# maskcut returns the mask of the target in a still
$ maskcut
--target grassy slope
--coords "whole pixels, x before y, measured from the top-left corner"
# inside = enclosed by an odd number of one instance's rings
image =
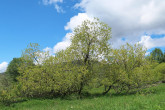
[[[0,109],[5,110],[165,110],[165,84],[160,84],[159,86],[153,87],[149,90],[154,90],[154,92],[146,94],[142,94],[122,95],[115,95],[115,94],[103,96],[95,95],[89,96],[80,100],[78,100],[72,97],[73,98],[67,99],[53,99],[39,100],[35,99],[20,103],[14,104],[10,107],[6,107],[2,106],[1,107]],[[98,93],[102,90],[100,89],[91,91],[92,93],[93,94]]]

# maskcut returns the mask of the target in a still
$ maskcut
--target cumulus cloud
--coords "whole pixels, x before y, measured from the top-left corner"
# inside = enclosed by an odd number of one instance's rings
[[[102,21],[108,24],[112,29],[112,36],[111,43],[113,47],[117,48],[121,45],[126,43],[127,42],[135,43],[139,42],[149,49],[154,47],[158,47],[165,46],[163,43],[164,42],[164,38],[154,38],[154,39],[149,36],[143,36],[145,32],[149,35],[156,34],[165,34],[165,15],[164,17],[165,10],[164,5],[165,7],[165,1],[161,0],[80,0],[80,2],[75,5],[75,7],[81,9],[85,13],[78,13],[78,15],[73,16],[64,28],[66,29],[64,30],[70,30],[70,33],[72,33],[74,29],[77,25],[80,25],[82,21],[86,19],[90,19],[94,17],[97,17]],[[62,41],[58,43],[54,46],[53,51],[56,52],[60,50],[65,49],[71,44],[69,36],[69,34],[66,34],[66,35]],[[61,0],[52,0],[55,3],[60,2],[64,2]],[[45,2],[48,4],[53,3],[53,2]],[[127,40],[122,40],[122,38],[124,38]],[[52,1],[50,0],[44,0],[47,1]]]
[[[70,20],[64,28],[66,29],[64,30],[69,30],[70,32],[66,34],[66,35],[61,42],[57,43],[54,47],[53,49],[54,53],[55,53],[61,50],[65,50],[66,48],[70,46],[71,42],[70,38],[72,37],[70,36],[74,34],[72,33],[75,27],[77,27],[79,24],[80,26],[83,21],[88,19],[89,20],[93,19],[89,17],[88,18],[87,14],[83,13],[77,13],[79,14],[75,16],[70,19]]]
[[[165,47],[165,37],[159,38],[151,38],[151,36],[142,36],[140,42],[139,43],[143,45],[148,49],[150,49],[156,47]]]
[[[85,20],[92,20],[91,16],[90,18],[86,13],[78,13],[78,15],[72,17],[65,27],[64,26],[65,30],[69,30],[73,31],[75,27],[78,27],[76,26],[81,25],[81,23]]]
[[[56,53],[62,50],[64,50],[68,47],[70,46],[71,42],[70,38],[72,34],[73,33],[67,33],[66,35],[61,42],[58,42],[53,48],[47,47],[43,49],[44,52],[46,52],[46,54],[49,54],[47,55],[46,56],[46,57],[53,56],[54,56],[54,53]],[[41,56],[45,56],[45,54],[45,53],[44,54],[42,52]],[[45,58],[45,57],[41,57],[44,58]]]
[[[66,48],[70,46],[71,43],[70,38],[72,34],[73,33],[67,33],[65,37],[64,37],[62,41],[56,44],[53,49],[53,52],[56,53],[61,50],[65,50]]]
[[[0,73],[2,73],[6,71],[8,64],[7,62],[2,62],[0,65]]]
[[[63,0],[42,0],[43,4],[46,5],[54,5],[54,6],[58,13],[63,13],[64,11],[62,7],[57,4],[59,3],[63,3]]]
[[[49,47],[47,47],[42,50],[50,55],[53,55],[53,49]]]
[[[142,36],[145,32],[149,34],[164,34],[165,32],[164,27],[165,29],[165,17],[163,13],[165,13],[165,1],[161,0],[81,0],[81,2],[76,4],[75,7],[83,9],[88,16],[94,16],[99,18],[110,26],[112,29],[113,40],[117,40],[119,38],[125,37],[131,40],[137,41],[140,40],[140,36]]]

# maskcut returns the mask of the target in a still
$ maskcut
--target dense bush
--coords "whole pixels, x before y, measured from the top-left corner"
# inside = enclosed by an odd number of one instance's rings
[[[19,83],[21,90],[21,92],[24,96],[29,97],[44,97],[61,96],[70,94],[74,93],[78,93],[78,92],[80,88],[81,84],[80,85],[81,80],[86,80],[85,82],[87,83],[87,79],[89,78],[83,79],[82,78],[82,76],[87,77],[88,77],[89,73],[86,66],[80,61],[73,61],[70,57],[66,56],[66,52],[62,51],[58,53],[57,52],[56,56],[52,56],[43,61],[42,64],[37,65],[33,66],[34,65],[29,66],[25,65],[21,65],[19,69],[20,76],[17,79]]]
[[[161,79],[164,83],[165,81],[165,63],[162,63],[160,64],[155,67],[155,71],[160,73],[161,75]]]
[[[74,92],[78,91],[80,79],[79,80],[80,75],[85,74],[85,67],[80,66],[82,67],[75,66],[72,64],[63,64],[59,63],[55,65],[49,62],[47,65],[41,66],[36,66],[33,68],[25,70],[21,74],[18,78],[18,80],[21,86],[21,91],[25,96],[32,97],[41,97],[50,96],[63,95],[70,94]],[[72,67],[70,66],[72,65]]]
[[[14,84],[7,88],[0,91],[0,103],[4,104],[5,105],[9,105],[13,103],[19,102],[25,100],[25,97],[22,96],[20,92],[20,88],[18,84],[14,83],[16,84]]]
[[[141,45],[138,45],[136,44],[133,46],[129,44],[127,44],[120,47],[122,48],[119,49],[114,49],[111,54],[112,55],[108,56],[106,61],[103,61],[107,64],[102,66],[105,71],[102,73],[102,84],[106,87],[113,88],[117,91],[115,92],[127,92],[133,89],[141,88],[146,85],[149,84],[151,84],[157,81],[159,81],[160,75],[159,73],[155,73],[152,68],[152,67],[149,62],[145,59],[145,52],[146,52]],[[110,90],[109,88],[108,90]]]
[[[7,68],[7,70],[5,74],[8,74],[6,75],[10,76],[10,79],[11,77],[13,81],[17,81],[16,78],[18,76],[19,76],[18,68],[23,64],[23,60],[20,58],[13,58],[13,59],[9,64]]]

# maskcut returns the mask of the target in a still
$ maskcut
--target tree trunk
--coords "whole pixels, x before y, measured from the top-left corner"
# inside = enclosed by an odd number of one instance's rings
[[[81,98],[81,94],[83,87],[83,82],[81,82],[79,92],[78,90],[78,94]]]
[[[84,59],[84,64],[87,65],[87,61],[89,65],[89,55],[91,42],[90,41],[87,48],[87,52]],[[78,92],[78,93],[81,98],[81,93],[83,89],[84,85],[84,76],[83,74],[81,80],[82,78],[82,80],[80,84],[80,88]]]
[[[109,86],[107,90],[104,91],[106,92],[103,92],[103,95],[107,94],[110,90],[112,86]]]

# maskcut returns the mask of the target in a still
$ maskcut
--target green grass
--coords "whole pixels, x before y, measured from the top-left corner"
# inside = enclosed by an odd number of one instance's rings
[[[17,103],[14,104],[9,107],[3,106],[1,106],[0,110],[165,110],[165,84],[160,84],[160,85],[153,87],[149,89],[144,90],[142,94],[117,95],[113,93],[108,94],[104,96],[98,94],[103,90],[101,89],[95,89],[90,91],[91,95],[89,95],[85,97],[85,95],[83,99],[76,99],[75,96],[71,96],[64,99],[57,98],[55,99],[44,99],[46,100],[33,99],[28,101]]]

